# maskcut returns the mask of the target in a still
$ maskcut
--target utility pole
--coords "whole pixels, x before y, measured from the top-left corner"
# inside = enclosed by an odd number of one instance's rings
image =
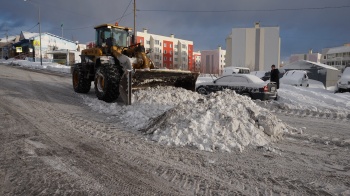
[[[36,3],[35,3],[30,0],[25,0],[23,1],[27,1],[33,4],[38,7],[38,11],[39,23],[38,21],[39,27],[39,41],[40,39],[39,44],[39,48],[40,50],[39,49],[40,57],[40,64],[43,65],[42,62],[42,45],[41,41],[42,43],[41,34],[41,21],[40,10],[40,6]]]
[[[136,0],[134,0],[134,37],[133,44],[136,44],[137,40],[137,36],[136,33],[137,35],[136,30]]]
[[[63,39],[63,22],[61,25],[61,36]]]

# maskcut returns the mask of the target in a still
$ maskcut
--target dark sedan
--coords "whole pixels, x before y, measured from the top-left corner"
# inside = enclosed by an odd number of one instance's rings
[[[277,90],[275,82],[265,82],[258,77],[254,75],[246,74],[236,74],[232,75],[223,76],[219,78],[212,81],[206,82],[196,83],[196,91],[201,94],[208,94],[214,92],[221,91],[225,89],[229,89],[233,90],[238,94],[251,97],[253,99],[268,100],[273,99],[277,99]]]

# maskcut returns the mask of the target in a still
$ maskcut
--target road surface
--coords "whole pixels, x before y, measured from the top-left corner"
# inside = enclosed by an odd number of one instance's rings
[[[285,135],[283,139],[264,147],[248,148],[241,152],[207,152],[189,148],[164,146],[145,139],[141,133],[134,132],[124,129],[119,122],[105,114],[96,113],[83,103],[82,95],[73,92],[70,75],[40,71],[36,71],[0,64],[0,195],[350,195],[350,124],[348,120],[321,119],[290,114],[276,113],[281,120],[304,132]],[[94,97],[93,88],[87,96]]]

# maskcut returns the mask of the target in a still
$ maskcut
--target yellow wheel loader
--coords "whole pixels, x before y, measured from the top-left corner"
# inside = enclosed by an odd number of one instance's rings
[[[155,68],[153,63],[146,54],[144,46],[140,43],[131,45],[131,37],[132,33],[131,28],[108,24],[96,26],[95,47],[83,50],[81,54],[81,63],[75,64],[71,69],[73,85],[74,91],[78,93],[89,93],[91,86],[91,82],[94,81],[95,91],[97,98],[106,102],[114,102],[120,96],[126,104],[131,105],[131,100],[132,90],[148,87],[163,86],[169,86],[180,87],[194,91],[197,78],[200,73],[179,70],[159,69]]]

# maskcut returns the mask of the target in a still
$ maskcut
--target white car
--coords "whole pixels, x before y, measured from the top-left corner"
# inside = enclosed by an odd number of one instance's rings
[[[201,94],[206,94],[213,93],[227,89],[234,90],[238,94],[251,97],[253,99],[268,100],[273,99],[277,99],[277,88],[275,82],[265,82],[256,76],[248,74],[235,74],[231,75],[223,76],[214,80],[206,82],[196,83],[196,91]]]
[[[306,71],[300,70],[290,70],[286,72],[280,80],[280,83],[283,84],[287,84],[295,86],[298,86],[309,87],[309,79]]]
[[[235,67],[231,66],[229,67],[224,67],[223,73],[224,77],[225,75],[240,74],[248,74],[250,73],[250,69],[246,67]]]
[[[347,92],[345,91],[350,92],[350,67],[347,67],[343,72],[340,79],[337,81],[336,88],[336,92],[340,92],[340,93],[345,92]]]

